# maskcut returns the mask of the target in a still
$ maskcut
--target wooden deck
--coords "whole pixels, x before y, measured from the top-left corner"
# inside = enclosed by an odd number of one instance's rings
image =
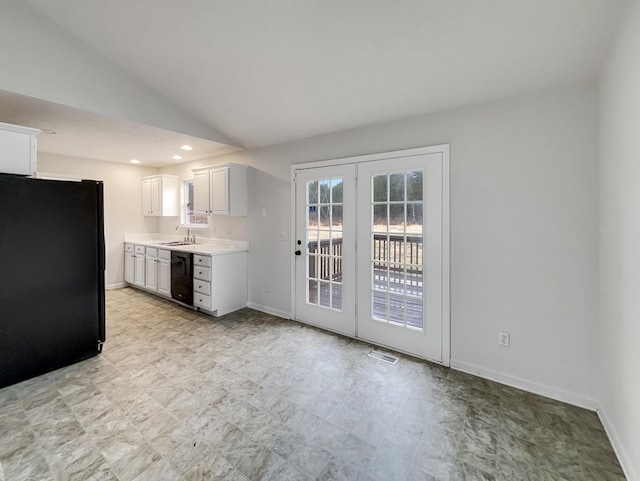
[[[422,235],[373,234],[374,277],[373,282],[373,314],[375,318],[401,325],[405,325],[419,329],[423,329],[423,316]],[[308,246],[309,257],[308,276],[313,279],[309,280],[309,303],[329,308],[342,309],[342,239],[336,238],[310,242]],[[407,266],[407,276],[400,270],[386,270],[386,265],[395,266]]]
[[[423,286],[422,276],[412,277],[411,281],[406,283],[399,273],[393,271],[389,272],[389,292],[385,291],[387,283],[387,270],[375,269],[374,276],[373,306],[374,317],[381,319],[388,319],[390,323],[404,324],[404,316],[406,311],[406,325],[420,330],[423,326],[422,290]],[[342,285],[338,283],[332,283],[320,281],[320,285],[318,290],[312,288],[309,293],[309,303],[336,309],[342,309]],[[407,298],[402,295],[406,289]],[[387,304],[389,308],[389,316],[387,316]],[[329,296],[332,290],[333,297]],[[309,281],[314,283],[319,281]]]

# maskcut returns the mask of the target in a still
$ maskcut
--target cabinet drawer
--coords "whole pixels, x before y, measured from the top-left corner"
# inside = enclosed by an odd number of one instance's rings
[[[194,305],[209,310],[211,310],[211,297],[207,295],[199,293],[194,293]]]
[[[125,244],[125,252],[134,252],[135,250],[135,246],[131,244]]]
[[[145,246],[137,245],[135,245],[135,252],[139,254],[145,254]]]
[[[197,293],[209,295],[210,295],[210,283],[203,280],[198,279],[194,279],[193,282],[193,288],[196,294]]]
[[[211,256],[194,255],[194,266],[212,267],[211,266]]]
[[[158,251],[158,249],[153,247],[146,247],[146,256],[151,257],[157,257]]]
[[[166,260],[170,261],[171,259],[171,251],[167,250],[158,250],[158,258],[162,260]]]
[[[210,281],[211,269],[208,267],[194,266],[193,274],[193,278],[203,280]]]

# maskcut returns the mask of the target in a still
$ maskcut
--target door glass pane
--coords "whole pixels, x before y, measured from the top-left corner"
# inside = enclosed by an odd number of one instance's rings
[[[424,326],[423,285],[423,185],[423,171],[418,170],[401,173],[378,174],[371,177],[374,191],[371,207],[372,219],[371,231],[372,249],[371,267],[372,271],[372,296],[373,318],[380,321],[412,329],[422,330]]]
[[[389,322],[396,324],[404,325],[404,297],[400,295],[390,294],[389,297]]]
[[[334,256],[332,266],[332,281],[336,283],[342,283],[342,256]]]
[[[324,229],[329,227],[330,225],[330,207],[328,206],[321,206],[320,209],[320,228]]]
[[[389,290],[394,293],[400,294],[404,294],[405,284],[405,279],[404,266],[401,264],[389,264]]]
[[[312,279],[308,280],[308,298],[307,302],[310,304],[317,304],[318,302],[318,282]]]
[[[331,180],[319,180],[319,203],[326,204],[330,203],[330,192]]]
[[[389,183],[390,187],[389,189],[390,193],[390,201],[405,201],[405,176],[403,172],[399,174],[391,174]]]
[[[384,234],[374,234],[373,237],[373,250],[372,248],[374,266],[378,265],[379,262],[388,262],[388,235]]]
[[[308,278],[313,279],[317,278],[317,256],[313,255],[309,255],[308,258]]]
[[[422,235],[407,235],[406,240],[404,245],[403,256],[403,261],[407,264],[422,266],[423,250],[423,240]]]
[[[375,290],[388,291],[388,263],[380,262],[374,265],[372,278],[373,282],[372,288]]]
[[[342,205],[331,205],[331,223],[332,229],[341,229],[343,222],[343,209]]]
[[[423,186],[423,176],[422,171],[412,171],[407,173],[406,183],[407,193],[407,201],[422,201],[423,199],[422,184]]]
[[[325,307],[330,307],[330,285],[332,285],[328,282],[321,282],[320,285],[320,303],[319,301],[320,306]]]
[[[307,246],[309,254],[314,254],[318,252],[319,232],[315,229],[308,229]]]
[[[386,233],[388,226],[388,207],[386,203],[381,205],[374,205],[373,210],[373,228],[374,232],[382,232]]]
[[[318,206],[316,205],[309,205],[307,211],[308,209],[308,223],[307,227],[317,227],[318,223]]]
[[[318,203],[318,182],[316,181],[311,181],[307,182],[307,192],[308,190],[307,203],[310,204],[314,204]]]
[[[409,232],[422,233],[423,217],[423,208],[422,204],[414,203],[409,203],[406,207],[406,213],[407,231]]]
[[[389,294],[377,291],[372,291],[372,312],[374,320],[377,320],[385,322],[388,320],[388,295]]]
[[[383,175],[377,175],[373,177],[373,202],[387,202],[388,199],[387,194],[388,177],[386,173]]]
[[[343,179],[332,179],[331,184],[331,202],[335,204],[343,202]]]
[[[405,224],[405,204],[391,204],[389,207],[389,231],[403,233]]]
[[[422,298],[418,299],[406,297],[406,323],[409,328],[423,329],[424,325],[423,304]]]
[[[406,277],[406,291],[408,295],[418,297],[423,297],[423,274],[421,266],[407,266]]]
[[[332,179],[319,179],[307,181],[307,205],[308,219],[306,230],[307,250],[305,254],[308,260],[307,284],[308,288],[307,298],[309,303],[326,308],[338,310],[342,309],[342,284],[343,279],[342,264],[342,247],[343,233],[342,229],[343,213],[343,178],[334,178]]]
[[[331,307],[336,310],[342,310],[342,284],[332,284]]]

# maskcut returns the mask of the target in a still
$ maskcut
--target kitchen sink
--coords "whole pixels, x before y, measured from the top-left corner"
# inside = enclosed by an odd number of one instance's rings
[[[170,246],[180,246],[195,245],[196,243],[188,241],[170,241],[172,242],[167,242],[157,243],[157,245]]]

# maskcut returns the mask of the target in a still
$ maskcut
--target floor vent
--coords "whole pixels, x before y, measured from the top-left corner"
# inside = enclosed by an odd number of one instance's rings
[[[398,360],[398,358],[394,356],[386,354],[373,350],[368,354],[368,356],[381,361],[392,364],[396,364]]]

